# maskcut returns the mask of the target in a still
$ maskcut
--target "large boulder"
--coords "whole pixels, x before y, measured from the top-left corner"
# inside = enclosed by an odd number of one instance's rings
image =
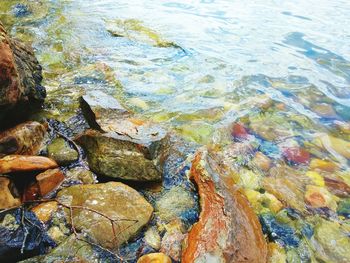
[[[3,127],[3,119],[10,113],[18,115],[22,115],[30,109],[37,107],[43,102],[46,96],[45,88],[41,84],[42,79],[41,68],[35,56],[33,50],[29,47],[18,41],[10,38],[1,22],[0,23],[0,120]],[[15,116],[11,115],[11,120]]]
[[[72,207],[72,214],[67,210],[67,218],[73,222],[75,229],[88,235],[93,241],[106,248],[114,250],[134,236],[148,223],[151,218],[153,211],[153,207],[134,189],[122,183],[116,182],[110,182],[103,184],[81,185],[71,186],[60,191],[57,196],[60,201],[66,205]]]

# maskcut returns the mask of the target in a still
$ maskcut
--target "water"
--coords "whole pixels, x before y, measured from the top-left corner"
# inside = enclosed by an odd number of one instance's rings
[[[301,147],[310,152],[312,158],[328,160],[339,167],[330,173],[321,169],[320,174],[350,183],[349,163],[350,115],[350,2],[341,0],[281,1],[262,0],[250,1],[223,0],[183,1],[100,0],[90,1],[78,0],[26,1],[0,0],[0,19],[4,20],[13,35],[32,42],[45,73],[45,83],[49,94],[44,114],[66,121],[75,114],[77,97],[87,89],[100,89],[115,96],[142,116],[167,125],[189,139],[204,144],[214,141],[223,144],[227,143],[218,132],[235,122],[241,122],[255,138],[248,141],[259,145],[258,149],[279,165],[284,156],[283,149]],[[175,47],[160,47],[150,44],[147,36],[140,39],[113,36],[108,30],[110,23],[117,19],[123,20],[135,19],[167,41],[175,43]],[[32,14],[21,12],[20,17],[14,18],[14,3],[25,2],[33,8]],[[298,173],[305,173],[313,167],[287,163]],[[330,198],[338,204],[343,197],[336,199],[332,193]],[[240,182],[245,190],[251,187]],[[343,141],[333,141],[334,136]]]

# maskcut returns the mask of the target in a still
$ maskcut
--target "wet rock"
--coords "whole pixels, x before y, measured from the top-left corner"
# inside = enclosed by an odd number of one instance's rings
[[[77,142],[82,145],[86,152],[90,168],[95,173],[110,177],[136,181],[161,181],[162,166],[158,157],[158,151],[162,142],[165,138],[165,134],[156,134],[139,138],[131,138],[126,135],[121,135],[114,133],[102,134],[96,131],[89,130],[77,138]]]
[[[156,250],[160,250],[159,249],[161,245],[161,238],[156,228],[154,227],[150,227],[145,233],[145,234],[144,238],[146,243],[150,246]]]
[[[338,205],[337,212],[339,215],[344,216],[348,218],[350,217],[350,198],[346,198],[346,199],[341,200]]]
[[[174,260],[176,261],[180,261],[181,260],[181,256],[182,246],[183,242],[186,237],[185,230],[183,225],[180,220],[175,220],[169,223],[170,224],[165,225],[166,231],[162,238],[160,251],[169,256]]]
[[[318,256],[322,260],[326,262],[338,262],[343,263],[350,262],[350,256],[349,252],[350,248],[350,241],[347,233],[342,229],[340,223],[332,222],[321,219],[321,220],[315,228],[315,232],[314,236],[317,249]]]
[[[310,169],[315,170],[320,170],[328,172],[333,172],[339,168],[336,164],[330,161],[323,160],[319,159],[312,159],[310,163]]]
[[[329,152],[336,157],[338,157],[337,154],[344,157],[348,159],[350,159],[350,142],[346,141],[342,139],[331,136],[326,134],[322,134],[316,138],[314,142],[317,146],[321,147]]]
[[[14,6],[12,11],[15,17],[24,17],[30,15],[32,13],[27,5],[18,3]]]
[[[211,261],[220,262],[267,262],[267,246],[258,219],[246,199],[233,183],[231,178],[226,175],[228,167],[223,166],[218,160],[212,159],[213,154],[208,155],[204,152],[198,152],[193,162],[191,170],[191,176],[198,186],[201,203],[201,212],[199,221],[193,226],[188,235],[182,255],[182,262],[207,262]]]
[[[165,193],[155,204],[155,209],[159,217],[164,221],[168,222],[177,218],[181,218],[182,214],[187,212],[188,210],[192,210],[196,203],[193,197],[190,192],[179,186],[176,186],[165,192]]]
[[[162,253],[153,253],[142,256],[138,259],[137,263],[170,263],[172,262],[170,258],[166,255]]]
[[[5,174],[15,172],[21,172],[30,171],[45,170],[58,167],[58,164],[53,160],[45,157],[37,156],[30,156],[12,155],[8,155],[0,160],[0,174]]]
[[[335,195],[341,197],[349,197],[350,195],[350,186],[340,179],[339,179],[327,177],[324,178],[327,189]]]
[[[58,188],[65,178],[65,177],[62,172],[58,169],[50,169],[36,176],[36,178],[39,188],[41,196],[43,197],[47,195],[53,191]]]
[[[16,197],[12,192],[16,192],[12,185],[10,179],[5,177],[0,177],[0,209],[4,209],[13,207],[17,206],[21,204],[20,199]]]
[[[312,106],[312,110],[318,114],[319,116],[327,118],[335,118],[337,114],[336,113],[333,108],[332,105],[325,103],[317,103]]]
[[[263,171],[268,171],[270,169],[271,165],[271,159],[262,153],[261,152],[257,152],[254,157],[252,161],[255,166]]]
[[[138,20],[134,19],[130,19],[122,20],[119,19],[107,21],[107,30],[112,36],[119,37],[124,37],[129,39],[133,41],[142,42],[158,47],[168,47],[181,48],[176,44],[165,40],[156,32],[142,24],[142,22]]]
[[[130,116],[130,112],[119,103],[115,98],[100,91],[92,91],[85,95],[80,98],[80,102],[85,118],[89,121],[90,126],[101,130],[106,132],[114,130],[110,127],[119,126],[114,124],[114,122],[128,116]]]
[[[70,169],[66,173],[66,178],[71,181],[76,182],[80,182],[83,184],[92,184],[97,182],[95,177],[96,177],[92,172],[84,168],[78,167]]]
[[[45,88],[41,86],[42,75],[41,74],[41,67],[34,55],[33,50],[16,40],[11,39],[4,28],[0,21],[0,120],[3,121],[3,119],[11,113],[12,119],[18,115],[25,115],[27,110],[33,108],[37,108],[44,100],[46,95]]]
[[[232,131],[231,133],[234,138],[239,139],[247,139],[249,135],[245,127],[240,123],[234,123],[232,127]]]
[[[283,155],[287,161],[292,163],[295,164],[305,164],[309,163],[310,159],[310,153],[304,149],[299,147],[291,147],[283,149]]]
[[[315,208],[328,207],[332,209],[332,210],[336,210],[337,205],[335,200],[332,196],[325,188],[317,186],[313,186],[309,185],[306,189],[305,195],[305,199],[308,204]]]
[[[66,188],[60,191],[57,195],[60,201],[69,206],[74,206],[72,216],[75,228],[80,231],[86,234],[95,242],[104,247],[112,250],[116,249],[122,244],[137,234],[142,227],[147,224],[151,217],[153,212],[152,206],[135,190],[124,184],[116,182],[110,182],[105,184],[85,185],[77,185]],[[66,211],[68,221],[70,217],[69,211]],[[109,219],[114,220],[113,225]]]
[[[46,127],[38,122],[34,122],[30,121],[18,125],[10,129],[0,133],[0,156],[3,155],[15,154],[24,155],[37,155],[41,149],[43,145],[44,138],[46,133]]]
[[[56,212],[58,208],[58,203],[55,201],[51,201],[49,202],[45,202],[38,205],[32,208],[31,211],[34,212],[38,219],[44,223],[48,222],[51,218],[52,214]]]
[[[55,138],[48,147],[48,157],[54,160],[59,164],[62,165],[66,165],[75,161],[78,159],[78,155],[77,151],[71,148],[66,141],[62,138]]]

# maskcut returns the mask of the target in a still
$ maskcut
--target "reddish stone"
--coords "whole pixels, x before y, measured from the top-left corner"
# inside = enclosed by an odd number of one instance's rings
[[[350,187],[344,182],[343,181],[327,177],[325,177],[324,180],[328,190],[335,195],[339,197],[349,197],[350,195]]]
[[[240,123],[234,123],[232,129],[232,133],[231,133],[235,138],[242,139],[247,139],[249,135],[245,127]]]
[[[283,155],[287,161],[298,164],[304,164],[309,163],[310,159],[310,153],[307,151],[299,147],[290,147],[292,148],[287,148],[283,149]]]
[[[33,183],[33,184],[26,188],[23,194],[23,198],[22,198],[24,202],[26,201],[30,201],[39,200],[41,198],[40,191],[39,187],[37,183]]]
[[[65,178],[62,172],[58,169],[50,169],[36,176],[36,180],[37,180],[41,196],[45,196],[54,190],[58,188]]]
[[[199,152],[196,155],[191,167],[191,177],[197,185],[200,197],[201,211],[200,217],[198,222],[194,224],[188,235],[182,254],[182,262],[186,263],[199,262],[210,262],[210,260],[217,262],[241,262],[262,263],[267,261],[267,245],[258,219],[247,200],[244,196],[234,184],[231,177],[224,175],[227,168],[210,157],[204,152]]]
[[[45,170],[58,167],[58,164],[53,160],[46,157],[38,156],[32,156],[12,155],[8,155],[0,160],[0,174],[5,174],[13,172],[21,172],[30,171]]]

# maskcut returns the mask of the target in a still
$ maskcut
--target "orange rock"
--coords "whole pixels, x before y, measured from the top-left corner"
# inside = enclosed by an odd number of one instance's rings
[[[166,255],[162,253],[153,253],[142,256],[138,259],[137,263],[170,263],[172,262],[170,258]]]
[[[267,245],[258,219],[247,200],[234,184],[231,178],[224,175],[227,168],[217,162],[204,152],[198,152],[192,164],[191,173],[191,177],[197,184],[200,196],[201,212],[199,220],[191,229],[186,240],[182,255],[182,263],[203,262],[210,262],[211,260],[217,262],[241,262],[262,263],[267,261]]]
[[[38,183],[40,191],[41,196],[43,197],[45,196],[52,191],[56,189],[57,189],[64,179],[65,178],[62,172],[58,169],[50,169],[36,176],[36,179]]]
[[[40,191],[39,187],[37,183],[32,183],[34,184],[29,185],[25,190],[22,197],[23,201],[28,201],[39,200],[41,198]]]
[[[20,205],[21,202],[20,202],[19,198],[14,197],[10,190],[11,180],[5,177],[0,177],[0,209],[5,209],[13,207]]]
[[[31,209],[36,215],[38,218],[40,220],[45,223],[50,220],[53,213],[57,211],[58,207],[58,203],[55,201],[52,201],[48,202],[42,203],[38,205]]]
[[[264,171],[268,171],[270,169],[271,165],[271,161],[267,156],[260,152],[257,152],[254,157],[253,160],[254,165]]]
[[[337,179],[326,177],[324,178],[327,189],[332,193],[337,196],[342,197],[349,197],[350,195],[350,186],[340,179],[339,180]]]
[[[45,157],[39,156],[30,156],[12,155],[8,155],[0,160],[0,174],[5,174],[13,172],[23,172],[28,171],[45,170],[58,167],[58,164],[53,160]]]
[[[319,159],[312,159],[310,163],[310,167],[312,170],[316,170],[317,169],[329,172],[333,172],[338,168],[339,168],[336,164],[332,162]]]
[[[310,193],[306,193],[305,197],[305,201],[313,207],[317,208],[321,207],[325,207],[327,206],[326,201],[326,197],[320,192],[308,192]]]

